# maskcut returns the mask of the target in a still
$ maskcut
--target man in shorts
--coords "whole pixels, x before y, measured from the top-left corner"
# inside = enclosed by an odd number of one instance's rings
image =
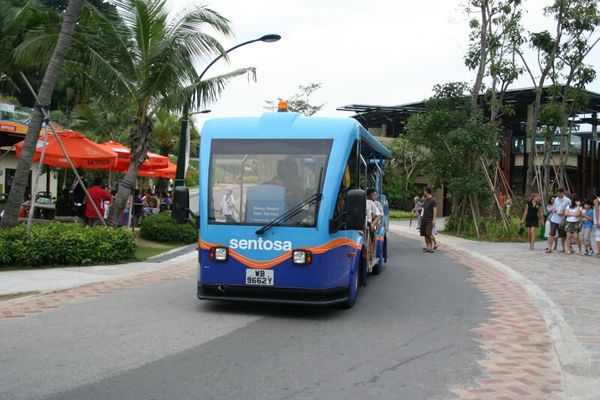
[[[561,239],[561,244],[562,248],[561,252],[565,252],[565,245],[566,233],[564,229],[560,227],[561,223],[565,218],[565,213],[571,204],[571,200],[565,196],[564,188],[557,188],[557,196],[554,200],[553,207],[553,212],[550,218],[550,231],[548,237],[548,247],[545,253],[552,253],[552,251],[556,235]]]
[[[432,195],[432,189],[429,187],[425,187],[424,192],[425,200],[423,206],[423,212],[420,229],[420,235],[425,238],[425,244],[426,246],[423,250],[424,252],[433,253],[434,251],[433,228],[436,222],[437,206],[436,199]]]

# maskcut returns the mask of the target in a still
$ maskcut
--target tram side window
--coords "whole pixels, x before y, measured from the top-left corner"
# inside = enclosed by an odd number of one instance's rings
[[[357,159],[357,141],[353,147],[348,158],[341,181],[339,186],[338,195],[334,212],[334,220],[341,216],[345,208],[345,197],[347,190],[358,187],[357,177],[359,171],[358,169],[359,163]]]

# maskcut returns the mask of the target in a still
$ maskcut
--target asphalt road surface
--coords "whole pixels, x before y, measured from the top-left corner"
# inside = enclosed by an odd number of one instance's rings
[[[483,355],[469,330],[487,318],[486,299],[468,280],[468,270],[446,259],[443,253],[421,253],[421,243],[391,235],[391,259],[382,274],[370,280],[368,287],[360,289],[357,305],[351,310],[206,302],[195,299],[195,279],[164,281],[108,294],[88,301],[66,304],[55,310],[21,319],[0,319],[0,399],[87,399],[202,399],[453,399],[450,389],[468,387],[480,373],[477,363]]]

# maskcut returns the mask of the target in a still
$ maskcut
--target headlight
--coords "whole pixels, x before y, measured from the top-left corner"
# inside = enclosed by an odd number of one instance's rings
[[[293,263],[296,265],[307,265],[311,263],[312,261],[312,254],[310,251],[306,250],[293,250],[292,253],[293,259]]]
[[[210,257],[212,260],[219,261],[226,261],[228,257],[228,249],[225,247],[212,247],[210,250]]]

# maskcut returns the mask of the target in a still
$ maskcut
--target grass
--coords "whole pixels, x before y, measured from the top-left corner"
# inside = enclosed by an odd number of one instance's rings
[[[154,242],[143,239],[139,237],[139,231],[135,231],[136,239],[136,249],[134,257],[136,261],[144,261],[151,257],[168,251],[177,248],[188,245],[189,244],[171,243],[164,243]]]
[[[143,246],[137,246],[134,257],[136,261],[145,261],[149,258],[165,252],[178,247],[183,246],[183,245],[178,244],[170,246],[169,248],[162,248]]]
[[[395,210],[390,210],[390,218],[393,219],[405,219],[416,218],[415,213],[411,211]]]

